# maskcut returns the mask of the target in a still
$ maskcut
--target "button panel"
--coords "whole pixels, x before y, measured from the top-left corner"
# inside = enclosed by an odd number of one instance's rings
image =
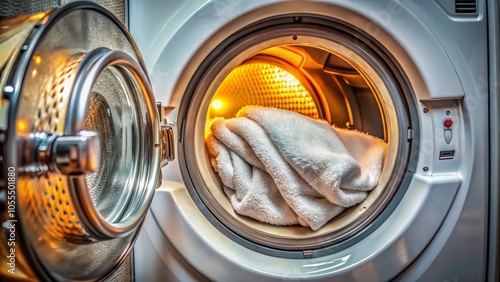
[[[422,174],[431,175],[438,175],[457,174],[460,160],[460,135],[462,131],[461,118],[461,114],[458,100],[443,100],[441,101],[428,101],[423,104],[421,134],[422,137],[420,149],[424,157],[420,165]],[[427,170],[422,169],[427,166]]]

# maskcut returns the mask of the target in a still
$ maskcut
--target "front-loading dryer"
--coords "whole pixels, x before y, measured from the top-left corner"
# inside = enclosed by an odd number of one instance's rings
[[[183,1],[103,1],[119,7],[121,22],[101,7],[90,3],[78,3],[31,16],[2,18],[0,34],[0,103],[1,180],[0,187],[2,226],[0,253],[2,279],[84,281],[105,279],[147,281],[360,281],[472,281],[498,278],[497,261],[498,166],[497,71],[498,3],[477,0],[391,1],[334,0],[292,1],[197,0]],[[265,223],[239,214],[232,206],[224,183],[213,166],[205,143],[213,121],[232,118],[247,106],[276,108],[325,122],[341,130],[358,131],[378,138],[387,147],[378,183],[362,202],[347,208],[317,229],[296,224],[284,226]],[[34,2],[55,6],[69,1],[37,1],[21,2],[1,0],[14,10],[33,8]],[[126,266],[125,274],[114,272],[122,263]],[[128,24],[135,42],[122,24]],[[306,137],[315,140],[324,136],[312,135]]]
[[[176,126],[176,163],[163,169],[163,184],[157,191],[134,252],[136,278],[141,281],[257,281],[385,281],[393,279],[431,281],[486,280],[488,270],[489,158],[488,49],[487,1],[438,0],[434,1],[345,1],[341,0],[309,1],[221,1],[130,1],[130,28],[144,54],[156,97],[169,107],[162,109]],[[281,108],[326,121],[338,127],[364,132],[383,139],[388,149],[378,185],[363,202],[348,209],[316,231],[300,226],[279,226],[267,224],[241,215],[234,211],[223,184],[212,167],[204,141],[214,120],[234,117],[239,109],[249,105]]]

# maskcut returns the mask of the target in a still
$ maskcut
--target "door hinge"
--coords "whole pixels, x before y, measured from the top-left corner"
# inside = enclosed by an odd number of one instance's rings
[[[173,127],[175,126],[175,122],[168,122],[165,117],[168,112],[174,108],[168,107],[162,107],[161,102],[157,102],[157,109],[160,122],[160,133],[159,131],[160,142],[159,146],[160,152],[160,172],[158,176],[157,187],[160,187],[162,178],[161,168],[167,165],[167,164],[175,159],[175,155],[174,134]]]
[[[175,122],[168,122],[165,117],[174,107],[163,107],[160,101],[156,103],[160,122],[160,139],[161,161],[161,167],[166,165],[175,159],[174,134],[172,126],[175,126]]]

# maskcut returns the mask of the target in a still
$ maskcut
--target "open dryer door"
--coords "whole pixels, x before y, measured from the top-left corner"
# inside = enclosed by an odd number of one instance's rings
[[[133,245],[149,207],[159,180],[160,166],[172,158],[172,130],[160,124],[157,107],[142,59],[132,38],[119,21],[102,7],[89,3],[73,3],[46,13],[2,19],[0,26],[0,85],[3,93],[0,102],[0,157],[1,161],[0,194],[0,217],[3,230],[0,234],[0,279],[85,281],[102,279],[116,269],[128,254]]]

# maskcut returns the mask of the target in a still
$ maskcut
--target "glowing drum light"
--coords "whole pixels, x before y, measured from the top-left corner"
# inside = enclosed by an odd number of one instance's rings
[[[268,60],[251,60],[233,69],[225,78],[219,86],[212,100],[210,109],[208,115],[209,119],[218,117],[231,118],[242,108],[249,105],[257,105],[267,107],[273,107],[293,111],[314,118],[319,118],[318,108],[312,96],[312,89],[307,88],[303,81],[279,64],[275,64],[273,60]],[[224,103],[221,101],[231,101]]]

